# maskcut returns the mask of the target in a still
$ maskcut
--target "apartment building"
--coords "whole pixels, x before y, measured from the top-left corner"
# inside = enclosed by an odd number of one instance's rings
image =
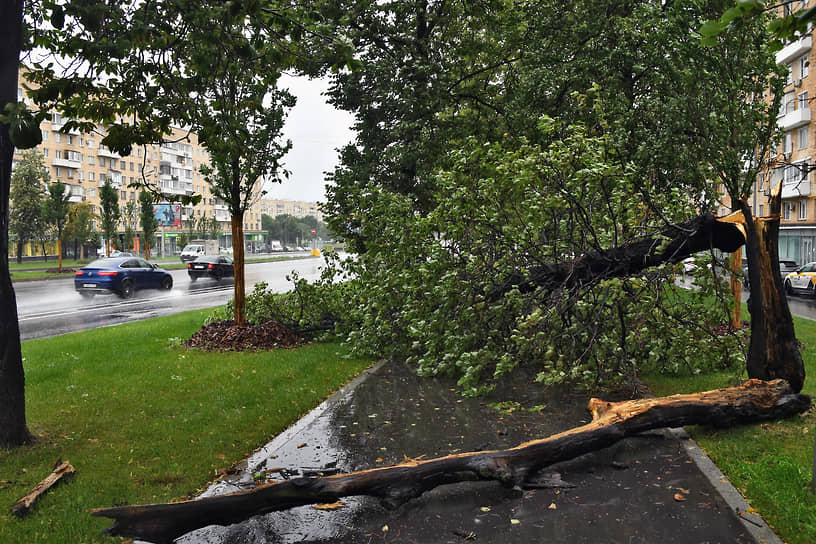
[[[201,166],[209,164],[209,156],[205,148],[199,144],[197,134],[176,127],[163,144],[135,147],[129,156],[121,156],[100,143],[106,134],[105,127],[98,125],[92,133],[81,133],[75,130],[61,132],[67,121],[57,112],[52,112],[50,118],[41,123],[42,141],[38,148],[50,173],[51,182],[60,181],[66,185],[72,202],[89,202],[95,214],[100,206],[99,189],[107,180],[119,191],[120,205],[123,209],[127,202],[135,202],[138,215],[139,188],[129,187],[135,183],[145,183],[169,195],[187,196],[197,194],[202,196],[201,202],[194,206],[185,206],[169,201],[156,205],[157,215],[161,220],[159,247],[166,253],[178,253],[181,249],[178,240],[182,233],[191,235],[202,217],[215,218],[220,226],[219,242],[222,247],[232,247],[231,220],[227,205],[213,194],[200,171]],[[272,200],[262,198],[260,181],[253,204],[244,216],[244,234],[246,243],[250,247],[260,244],[265,238],[262,228],[262,214],[275,215],[285,212],[300,218],[309,215],[321,218],[316,203]],[[18,89],[18,101],[28,101],[23,83],[24,75],[21,71]],[[14,165],[20,160],[21,154],[15,149]],[[35,251],[31,248],[27,248],[28,255]],[[122,223],[120,235],[125,231]],[[93,228],[100,228],[97,221]],[[138,218],[132,223],[138,226]]]
[[[816,74],[811,74],[809,68],[814,38],[812,29],[808,34],[786,44],[776,55],[776,63],[787,67],[788,73],[777,121],[782,133],[777,158],[782,165],[759,174],[755,183],[750,205],[754,214],[760,216],[769,213],[768,196],[772,188],[782,183],[782,214],[779,237],[779,258],[795,260],[799,264],[816,260],[816,188],[814,184],[812,171],[816,154],[816,135],[812,121],[811,102],[816,95]],[[781,4],[779,15],[789,15],[815,1],[792,0]],[[728,202],[725,198],[720,214],[729,213]]]

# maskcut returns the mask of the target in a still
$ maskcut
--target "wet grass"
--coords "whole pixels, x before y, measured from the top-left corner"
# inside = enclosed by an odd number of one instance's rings
[[[216,478],[217,471],[241,460],[363,370],[371,361],[343,357],[337,344],[314,344],[297,349],[249,353],[207,353],[185,349],[178,344],[198,330],[209,309],[23,343],[26,375],[27,419],[37,441],[31,445],[0,453],[0,542],[120,542],[100,534],[111,520],[89,516],[88,509],[117,505],[162,502],[190,496]],[[7,508],[49,473],[58,459],[69,460],[76,469],[76,476],[47,493],[22,521],[10,515]]]
[[[687,428],[695,439],[735,486],[785,542],[792,544],[816,543],[816,497],[813,486],[814,441],[816,437],[816,409],[812,408],[808,413],[782,421],[724,429],[715,429],[697,426]],[[722,373],[670,379],[664,376],[649,376],[644,378],[656,396],[713,389],[741,382],[747,376]],[[797,336],[806,348],[802,351],[807,377],[803,392],[816,398],[816,321],[794,318]],[[743,310],[743,319],[749,315]]]

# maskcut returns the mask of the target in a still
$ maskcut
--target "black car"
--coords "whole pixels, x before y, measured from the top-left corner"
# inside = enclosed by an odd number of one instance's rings
[[[187,265],[189,277],[191,281],[195,281],[200,277],[209,277],[219,281],[225,277],[234,277],[234,267],[232,259],[221,255],[203,255],[196,258]]]

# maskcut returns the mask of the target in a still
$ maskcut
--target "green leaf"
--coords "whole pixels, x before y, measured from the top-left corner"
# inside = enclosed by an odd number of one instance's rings
[[[711,37],[718,36],[727,25],[718,21],[708,20],[702,25],[698,31],[702,36],[707,37]]]
[[[721,17],[720,22],[724,24],[727,24],[738,18],[743,16],[745,11],[738,7],[732,7],[725,12]]]

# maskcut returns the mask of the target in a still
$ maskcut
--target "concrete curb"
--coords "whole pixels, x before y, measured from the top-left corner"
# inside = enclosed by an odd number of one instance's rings
[[[783,544],[782,540],[774,533],[759,514],[750,510],[750,505],[741,494],[731,483],[697,443],[693,440],[684,428],[671,428],[666,431],[670,436],[679,440],[687,454],[700,470],[707,478],[740,520],[748,533],[755,539],[758,544]]]

